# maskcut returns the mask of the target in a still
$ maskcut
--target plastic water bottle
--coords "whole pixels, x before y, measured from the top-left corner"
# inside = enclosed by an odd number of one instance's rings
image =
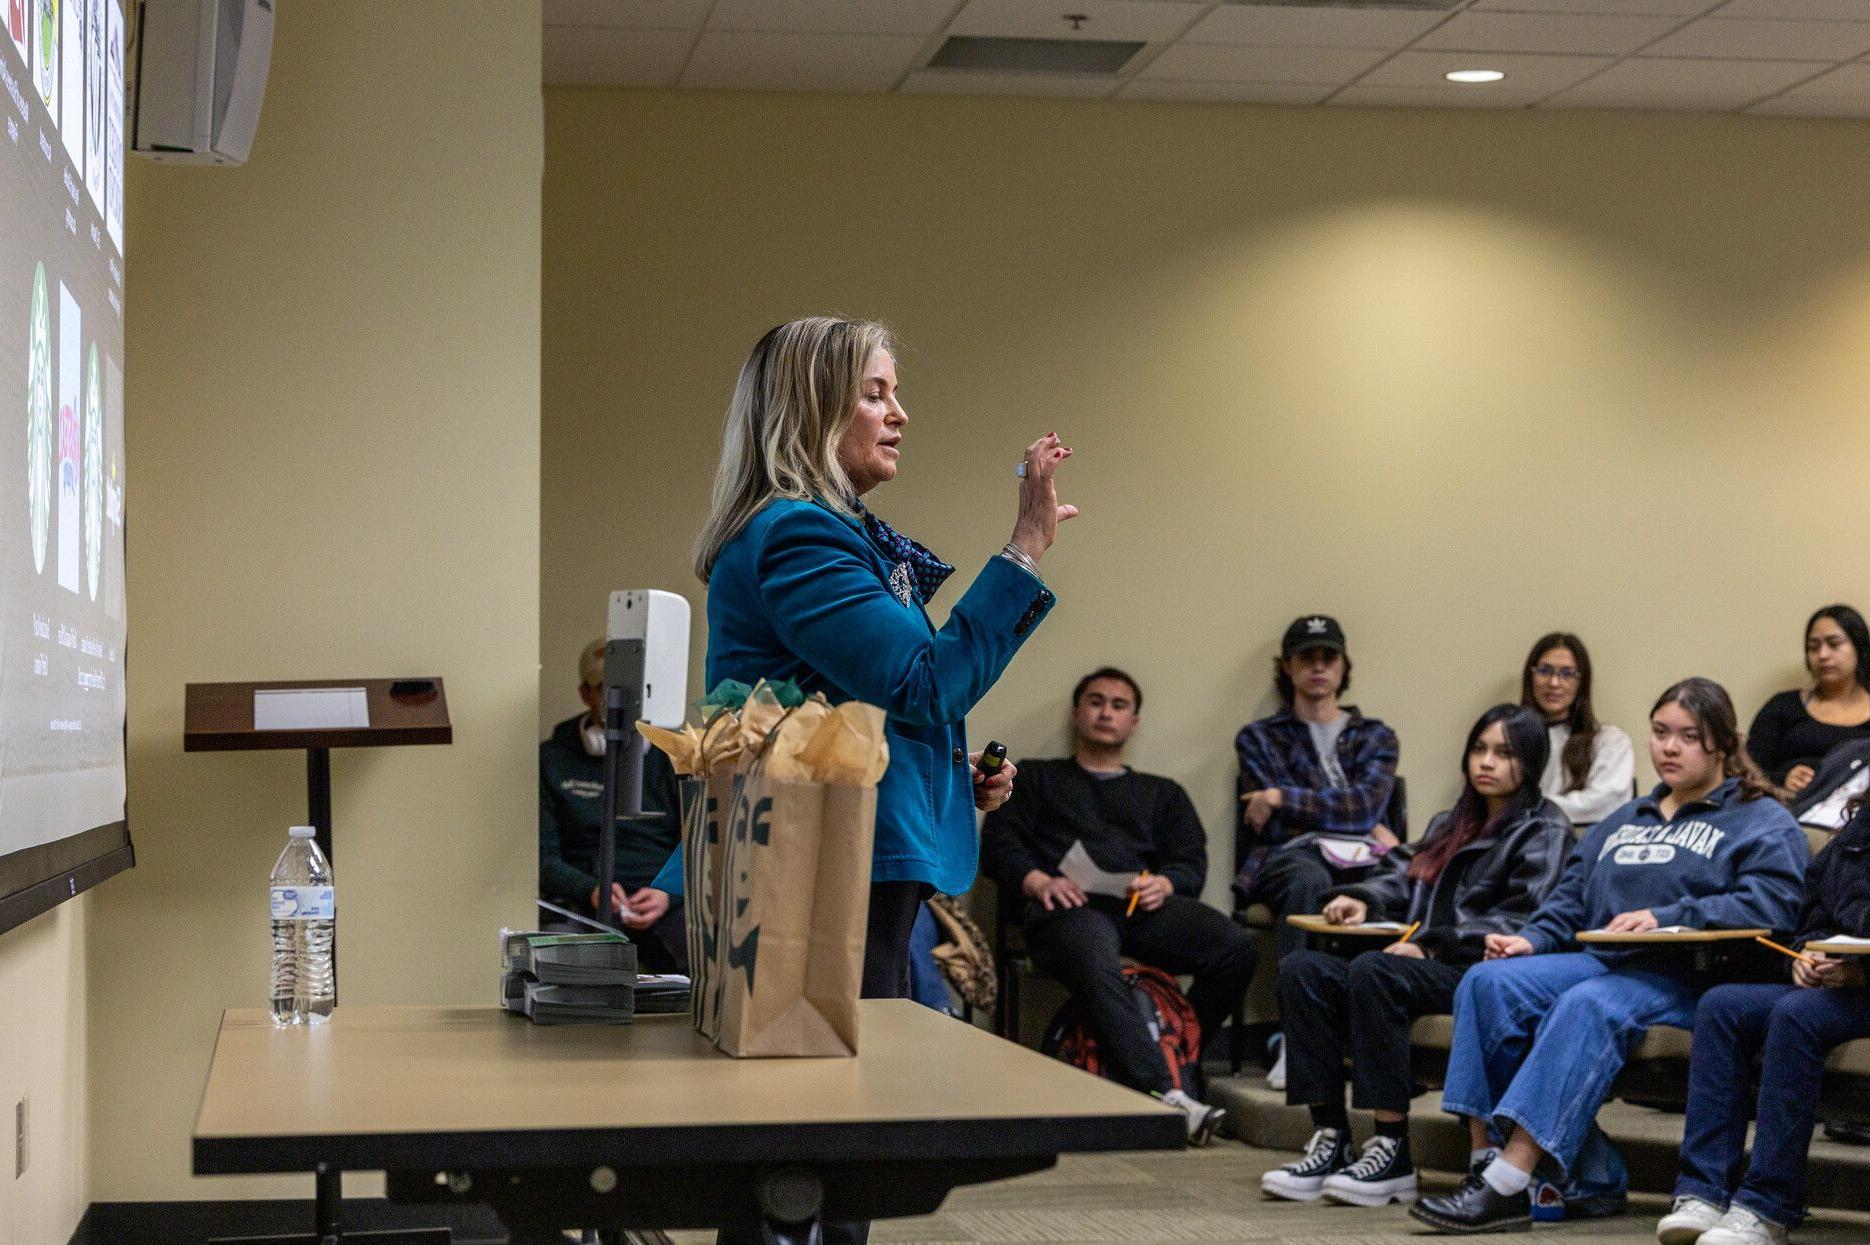
[[[271,985],[273,1019],[277,1025],[321,1024],[329,1018],[335,999],[334,941],[335,927],[335,900],[331,866],[314,840],[315,828],[296,825],[272,872],[269,894],[273,949]]]

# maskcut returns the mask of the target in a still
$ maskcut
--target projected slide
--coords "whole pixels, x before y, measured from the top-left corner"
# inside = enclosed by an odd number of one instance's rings
[[[123,768],[125,603],[124,582],[122,143],[124,17],[121,0],[0,0],[8,37],[0,40],[0,897],[45,880],[23,872],[53,845],[124,820]]]

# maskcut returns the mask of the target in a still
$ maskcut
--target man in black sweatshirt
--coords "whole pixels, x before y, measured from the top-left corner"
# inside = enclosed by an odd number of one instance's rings
[[[540,747],[539,891],[542,898],[587,916],[594,915],[600,895],[595,874],[602,815],[604,737],[600,714],[605,641],[599,638],[581,653],[579,693],[587,712],[559,723]],[[645,749],[642,809],[656,819],[618,825],[612,882],[613,911],[638,950],[642,971],[687,973],[685,919],[680,902],[650,884],[681,838],[678,782],[666,755],[656,748]],[[642,741],[632,732],[630,743],[642,748]]]
[[[1187,1111],[1191,1141],[1202,1143],[1223,1114],[1188,1097],[1177,1087],[1119,968],[1124,954],[1172,973],[1195,975],[1189,995],[1205,1040],[1215,1034],[1248,989],[1256,959],[1248,934],[1199,899],[1207,868],[1206,836],[1187,793],[1172,779],[1133,771],[1123,763],[1124,748],[1139,723],[1142,694],[1134,678],[1108,666],[1082,678],[1073,692],[1074,755],[1069,758],[1022,760],[1012,798],[984,820],[983,841],[987,869],[999,884],[1003,904],[1017,904],[1035,964],[1060,979],[1083,1008],[1115,1079]],[[1059,866],[1074,844],[1080,844],[1099,870],[1133,875],[1123,896],[1086,894]]]

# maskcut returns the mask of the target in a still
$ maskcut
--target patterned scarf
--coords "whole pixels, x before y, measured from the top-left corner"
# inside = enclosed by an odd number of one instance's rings
[[[955,569],[919,543],[901,534],[858,501],[857,508],[869,537],[887,555],[898,561],[890,576],[891,591],[906,605],[917,603],[925,605],[931,600]]]

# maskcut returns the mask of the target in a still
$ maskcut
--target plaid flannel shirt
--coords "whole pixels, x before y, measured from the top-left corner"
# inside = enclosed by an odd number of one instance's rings
[[[1274,846],[1307,832],[1351,838],[1365,836],[1379,823],[1393,791],[1399,754],[1398,736],[1385,724],[1347,707],[1350,717],[1338,739],[1336,752],[1348,785],[1331,786],[1313,744],[1308,726],[1288,708],[1243,727],[1235,739],[1239,762],[1238,793],[1277,787],[1282,793],[1282,804],[1262,830],[1255,832],[1245,822],[1245,805],[1240,805],[1240,848],[1243,861],[1251,849]]]

